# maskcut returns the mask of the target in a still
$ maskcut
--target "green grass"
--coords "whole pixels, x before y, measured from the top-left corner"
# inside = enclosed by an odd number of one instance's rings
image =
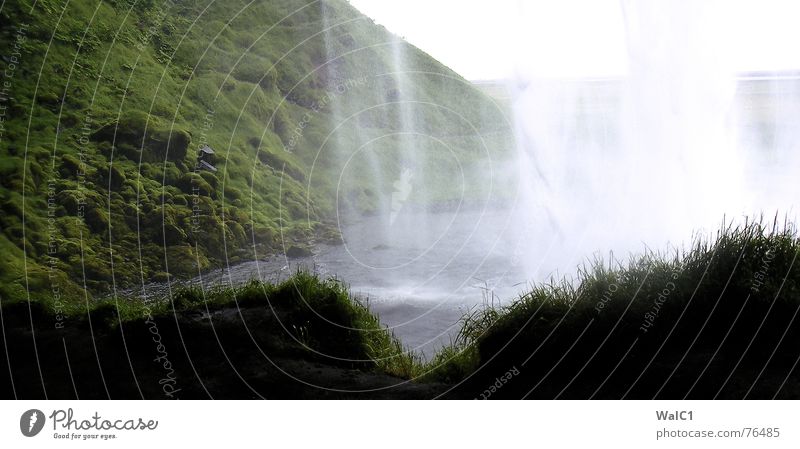
[[[784,366],[784,356],[791,360],[791,348],[800,324],[790,321],[800,306],[800,267],[796,262],[800,241],[794,224],[775,221],[749,220],[740,225],[723,225],[713,238],[699,238],[688,248],[667,253],[650,252],[625,262],[598,260],[582,268],[575,279],[536,284],[527,293],[505,306],[480,308],[465,316],[458,338],[437,356],[433,377],[452,382],[467,379],[481,369],[480,379],[502,374],[511,366],[521,366],[528,361],[527,375],[538,381],[546,378],[548,370],[558,367],[568,382],[583,367],[585,376],[597,376],[589,384],[603,380],[636,338],[638,346],[626,357],[635,368],[628,368],[634,375],[644,371],[645,361],[652,359],[662,372],[669,373],[685,355],[684,368],[690,370],[712,359],[710,354],[717,352],[715,362],[724,363],[742,357],[740,368],[759,367],[776,350],[771,367]],[[640,383],[647,392],[648,373]],[[751,351],[745,351],[745,346],[752,343]]]
[[[350,295],[348,288],[340,281],[332,278],[323,279],[304,271],[300,271],[278,285],[252,281],[241,287],[218,287],[205,291],[195,288],[180,289],[172,296],[169,303],[160,303],[160,313],[169,313],[173,306],[176,310],[213,310],[231,306],[241,307],[268,306],[285,317],[284,331],[310,349],[327,356],[357,361],[385,373],[405,378],[412,378],[418,374],[421,364],[419,356],[403,347],[399,340],[382,325],[377,317],[366,306]]]
[[[264,283],[253,280],[242,286],[233,287],[220,285],[207,289],[192,287],[177,287],[168,298],[144,300],[140,298],[117,297],[83,302],[66,301],[60,312],[67,321],[90,319],[96,329],[104,326],[115,327],[123,323],[151,318],[156,319],[184,313],[206,313],[228,308],[267,307],[279,318],[280,327],[272,330],[276,337],[291,344],[299,343],[312,354],[321,355],[325,361],[350,365],[407,379],[418,377],[425,370],[420,355],[406,349],[366,306],[350,295],[348,288],[337,279],[323,279],[304,271],[299,271],[290,278],[278,284]],[[43,305],[42,313],[52,315],[52,308]]]
[[[666,253],[649,252],[625,262],[598,260],[580,270],[577,279],[537,284],[515,301],[501,307],[484,307],[464,316],[458,336],[428,361],[406,349],[366,306],[350,295],[347,286],[337,279],[322,279],[303,271],[276,285],[253,281],[238,287],[178,288],[167,298],[148,302],[138,299],[114,298],[98,301],[67,302],[61,312],[68,322],[91,317],[95,330],[152,317],[170,319],[174,313],[184,317],[225,309],[267,308],[280,320],[271,322],[268,332],[278,342],[277,347],[300,348],[303,356],[329,363],[416,380],[456,384],[455,397],[474,397],[513,368],[520,373],[506,383],[496,397],[616,397],[691,396],[696,397],[742,397],[754,381],[754,397],[770,397],[777,389],[788,398],[800,393],[794,381],[779,390],[798,356],[795,342],[800,336],[800,325],[794,319],[800,307],[800,268],[795,264],[800,242],[793,224],[757,221],[724,226],[713,237],[697,239],[690,247]],[[41,313],[53,314],[46,304],[37,304]]]

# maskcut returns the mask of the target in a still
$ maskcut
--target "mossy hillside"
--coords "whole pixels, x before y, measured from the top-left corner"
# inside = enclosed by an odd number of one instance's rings
[[[4,252],[2,271],[5,298],[19,299],[22,291],[39,298],[50,297],[53,290],[87,286],[94,293],[171,275],[189,276],[220,263],[280,252],[289,245],[335,236],[329,224],[338,206],[366,212],[378,209],[382,193],[390,192],[397,173],[410,164],[397,132],[422,134],[431,154],[415,162],[419,170],[447,174],[455,162],[478,167],[485,154],[503,146],[504,118],[493,110],[493,104],[460,77],[419,50],[394,37],[342,1],[176,2],[69,1],[7,2],[0,13],[5,24],[0,42],[0,54],[16,56],[2,60],[3,69],[13,68],[0,145],[0,194]],[[381,139],[375,158],[355,158],[345,183],[338,182],[346,152],[372,138]],[[462,194],[462,186],[447,176],[419,202],[446,202]],[[217,152],[217,172],[196,171],[195,151],[206,143]],[[402,54],[406,74],[402,82],[392,75],[396,54]],[[418,102],[411,121],[405,119],[400,104],[408,99]],[[467,195],[486,195],[481,183],[468,183]],[[369,174],[377,163],[386,175],[379,183]],[[43,282],[31,282],[38,271],[57,273]],[[442,143],[449,147],[447,155],[439,151]]]

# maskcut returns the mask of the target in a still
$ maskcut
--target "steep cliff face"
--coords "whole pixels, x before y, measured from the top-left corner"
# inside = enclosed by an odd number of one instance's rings
[[[395,37],[343,1],[141,1],[7,1],[0,12],[5,26],[0,30],[3,73],[0,148],[0,281],[3,300],[31,298],[61,305],[84,299],[83,286],[96,293],[175,275],[188,276],[215,265],[277,253],[295,243],[337,238],[332,219],[339,208],[370,213],[381,207],[384,192],[407,166],[444,176],[418,201],[421,205],[446,202],[463,193],[447,176],[457,164],[478,166],[488,153],[508,148],[508,124],[493,102],[456,74],[416,48]],[[373,158],[354,154],[367,142],[381,143]],[[198,150],[207,145],[215,153],[199,163]],[[467,195],[481,196],[480,181],[468,187]],[[411,138],[416,149],[413,161],[404,150]]]

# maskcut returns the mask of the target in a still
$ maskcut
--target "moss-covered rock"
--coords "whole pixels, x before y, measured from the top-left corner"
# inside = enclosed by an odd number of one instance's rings
[[[293,245],[288,248],[285,253],[286,257],[291,259],[296,258],[311,257],[313,253],[308,247],[302,246]]]
[[[99,170],[101,173],[103,185],[107,186],[114,191],[119,191],[123,186],[126,180],[125,172],[118,163],[116,164],[113,163]]]
[[[152,280],[155,282],[161,282],[159,283],[167,282],[171,279],[169,273],[162,271],[158,271],[152,276]]]
[[[99,233],[108,231],[110,221],[107,212],[100,207],[95,206],[93,207],[89,207],[85,214],[84,219],[88,227],[94,232]]]
[[[176,245],[166,247],[166,254],[169,273],[180,276],[191,276],[208,269],[210,264],[208,259],[205,255],[197,253],[194,248],[188,245]]]
[[[84,163],[77,157],[71,154],[64,154],[61,159],[61,167],[60,174],[65,177],[75,177],[79,175],[85,173],[86,167]]]
[[[110,263],[109,261],[101,259],[97,257],[84,257],[81,264],[77,265],[76,269],[85,272],[87,279],[99,281],[108,281],[112,279],[112,273]]]
[[[172,223],[164,223],[163,233],[164,241],[166,245],[178,245],[183,244],[187,242],[187,235],[185,231],[179,227]]]
[[[190,172],[182,175],[178,182],[177,186],[181,189],[181,191],[187,194],[204,196],[214,198],[215,189],[200,175],[196,173]]]
[[[239,222],[230,220],[226,222],[229,232],[233,239],[232,243],[241,244],[246,243],[246,238],[244,228]]]
[[[212,172],[206,171],[199,172],[202,179],[206,181],[212,190],[216,190],[219,184],[219,180],[216,174]]]
[[[185,159],[191,140],[191,135],[184,129],[171,129],[161,124],[158,119],[138,111],[132,111],[116,121],[109,121],[90,135],[95,142],[109,142],[116,145],[121,154],[134,161],[161,162],[166,160],[175,161]]]
[[[85,209],[86,199],[85,193],[76,189],[60,190],[56,195],[56,202],[63,207],[64,207],[68,214],[73,215],[77,215],[79,211],[83,211]]]
[[[252,237],[248,233],[248,239],[252,238],[255,242],[260,245],[264,245],[268,247],[273,247],[277,245],[279,235],[277,231],[272,228],[264,226],[254,226],[252,232]]]
[[[168,163],[164,165],[164,175],[163,177],[164,181],[164,185],[171,186],[177,186],[183,174],[183,172],[176,164]]]

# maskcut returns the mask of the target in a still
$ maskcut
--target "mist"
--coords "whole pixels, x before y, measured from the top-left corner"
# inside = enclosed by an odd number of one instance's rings
[[[693,238],[718,229],[721,223],[741,221],[748,217],[794,218],[798,190],[787,174],[797,171],[797,130],[790,117],[796,117],[798,79],[795,72],[776,71],[740,72],[736,45],[721,31],[731,27],[724,3],[702,2],[622,2],[620,6],[625,72],[617,75],[566,78],[552,76],[552,67],[536,65],[539,54],[553,51],[534,44],[531,51],[519,54],[518,70],[509,84],[515,117],[521,199],[517,206],[526,253],[526,271],[531,278],[540,280],[557,268],[563,272],[596,255],[607,258],[611,252],[619,259],[649,250],[661,251],[690,244]]]

